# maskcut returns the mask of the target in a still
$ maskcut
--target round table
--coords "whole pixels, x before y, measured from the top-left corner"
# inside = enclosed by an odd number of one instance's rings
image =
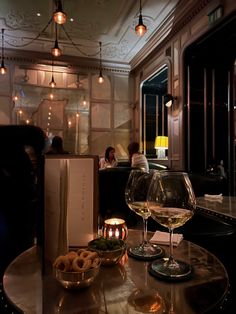
[[[71,314],[76,313],[142,313],[142,309],[135,307],[133,297],[141,290],[145,291],[147,302],[155,299],[155,293],[163,299],[164,314],[168,312],[172,306],[175,314],[200,314],[212,309],[220,307],[227,293],[229,284],[227,272],[222,264],[216,257],[206,250],[190,242],[184,240],[173,250],[176,258],[189,262],[193,267],[193,274],[191,278],[182,282],[171,282],[163,281],[149,274],[148,269],[149,262],[141,261],[125,255],[117,266],[101,267],[100,272],[91,286],[83,290],[69,291],[64,289],[53,277],[51,267],[45,269],[42,275],[42,266],[38,247],[33,247],[20,255],[7,267],[3,280],[4,290],[10,302],[27,314],[42,313],[46,314],[61,313]],[[133,245],[141,242],[142,232],[138,230],[129,230],[127,241],[128,245]],[[162,246],[166,252],[168,255],[168,246]],[[144,305],[143,313],[147,310]]]

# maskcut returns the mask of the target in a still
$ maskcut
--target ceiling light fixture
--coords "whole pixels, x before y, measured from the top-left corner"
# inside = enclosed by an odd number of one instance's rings
[[[1,62],[0,73],[3,75],[7,73],[7,68],[5,67],[4,60],[4,29],[2,29],[2,49]]]
[[[61,0],[55,0],[55,3],[57,8],[53,15],[53,17],[54,21],[58,24],[62,24],[66,23],[67,16],[66,15],[63,11],[62,6]]]
[[[100,57],[99,70],[99,74],[98,81],[101,85],[104,81],[104,79],[102,73],[102,62],[101,64],[102,56],[102,44],[103,43],[99,42],[100,52]]]
[[[51,80],[49,84],[50,87],[52,88],[56,87],[56,82],[54,81],[53,68],[53,61],[52,64],[52,76]]]
[[[141,0],[140,0],[140,4],[139,17],[139,21],[137,26],[136,24],[135,31],[138,36],[142,36],[146,33],[147,29],[147,28],[143,23],[142,13],[142,9]]]
[[[61,49],[59,47],[58,42],[57,27],[57,23],[55,23],[55,33],[56,37],[54,46],[51,50],[52,55],[56,57],[59,57],[62,53]]]

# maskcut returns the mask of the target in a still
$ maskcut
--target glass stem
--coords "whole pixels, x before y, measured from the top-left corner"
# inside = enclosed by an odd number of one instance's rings
[[[172,262],[173,260],[173,230],[171,227],[169,230],[169,242],[170,252],[169,261]]]
[[[144,219],[143,217],[143,245],[146,245],[148,243],[147,238],[147,219]]]

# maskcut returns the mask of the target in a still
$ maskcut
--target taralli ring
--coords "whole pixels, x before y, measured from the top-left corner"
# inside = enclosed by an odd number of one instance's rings
[[[62,271],[66,271],[65,272],[70,270],[70,261],[68,257],[66,256],[59,256],[55,261],[53,265],[56,268]]]
[[[100,263],[100,259],[101,258],[97,257],[92,261],[92,267],[97,267]]]
[[[88,270],[91,266],[92,265],[92,261],[89,259],[84,259],[80,257],[78,257],[74,259],[72,263],[72,267],[74,271],[79,272],[84,272]]]
[[[88,260],[91,259],[92,252],[91,251],[87,251],[85,250],[84,252],[80,253],[80,258]]]

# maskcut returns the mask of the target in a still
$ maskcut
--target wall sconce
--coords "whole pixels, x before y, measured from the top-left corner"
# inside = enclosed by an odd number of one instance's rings
[[[170,94],[166,94],[164,97],[164,103],[166,107],[171,107],[174,101],[175,99],[176,101],[177,97],[175,97]]]
[[[140,5],[139,16],[139,20],[138,25],[135,26],[135,31],[138,36],[142,36],[146,33],[147,29],[148,28],[144,25],[142,15],[142,11],[141,0],[140,1]]]
[[[154,147],[157,151],[157,155],[158,159],[166,159],[166,154],[165,152],[168,148],[168,137],[166,136],[156,136],[155,141]]]
[[[66,23],[67,17],[65,13],[64,13],[62,9],[62,5],[61,0],[55,0],[55,5],[56,3],[57,8],[53,15],[53,20],[54,18],[55,23],[59,24],[63,24]]]
[[[56,39],[55,37],[55,42],[54,46],[51,50],[52,55],[56,57],[59,57],[62,53],[61,49],[59,48],[58,41],[57,28],[57,24],[55,24],[55,33]]]
[[[124,240],[127,238],[128,234],[128,230],[126,225],[125,220],[118,218],[112,218],[105,220],[104,225],[102,231],[102,235],[106,238],[115,238]]]
[[[4,29],[2,29],[2,49],[1,62],[0,73],[3,75],[7,73],[7,68],[5,67],[4,60]]]
[[[98,81],[101,85],[104,81],[104,79],[102,73],[102,62],[101,64],[102,56],[102,46],[101,48],[102,43],[100,42],[99,41],[100,53],[100,57],[99,70],[99,74]]]

